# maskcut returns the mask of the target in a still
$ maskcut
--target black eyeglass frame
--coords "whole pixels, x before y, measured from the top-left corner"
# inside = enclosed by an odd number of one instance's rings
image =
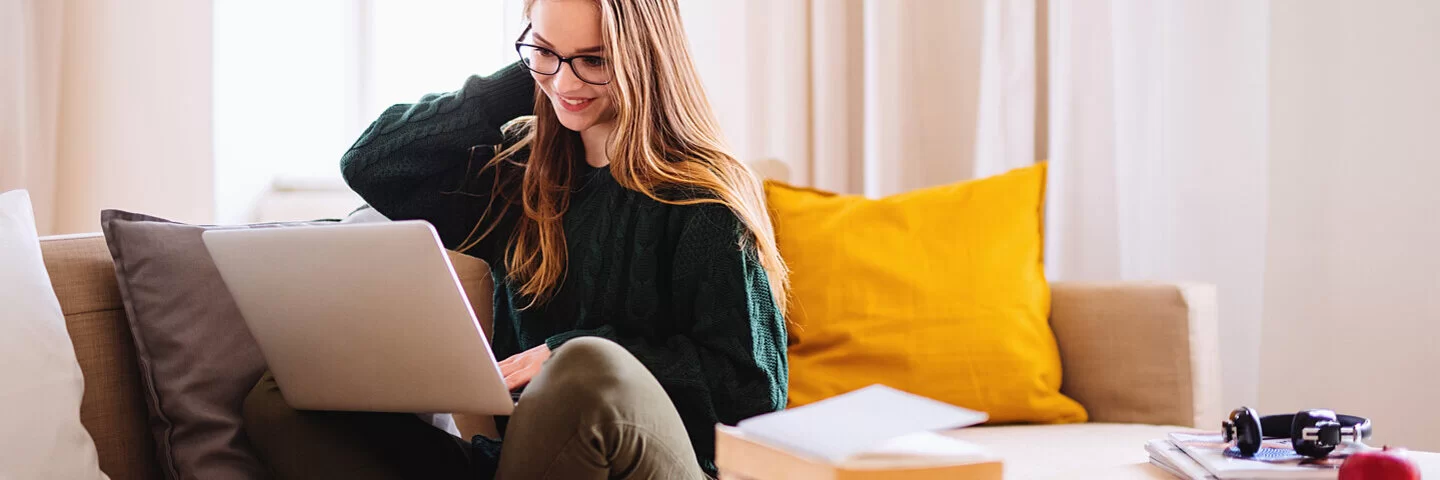
[[[605,63],[608,69],[609,61],[605,57],[594,55],[577,55],[569,57],[562,56],[553,50],[537,45],[521,42],[531,30],[533,26],[527,26],[515,43],[516,52],[521,58],[520,62],[526,69],[541,75],[556,75],[567,63],[577,78],[586,83],[599,86],[607,85],[613,81],[613,71],[610,78],[602,83],[592,81],[584,77],[572,63],[576,59],[597,59]],[[555,71],[546,73],[536,69],[527,62],[521,48],[528,47],[547,52],[559,59]]]

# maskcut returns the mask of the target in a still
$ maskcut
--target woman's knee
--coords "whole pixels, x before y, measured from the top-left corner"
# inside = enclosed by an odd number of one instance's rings
[[[623,366],[632,362],[638,362],[629,351],[617,343],[601,337],[579,337],[567,341],[553,353],[547,363],[562,365],[572,364],[587,365]]]
[[[589,336],[568,341],[554,352],[519,402],[512,417],[505,441],[507,451],[502,458],[502,470],[542,458],[545,465],[558,464],[557,458],[610,469],[645,471],[674,464],[681,470],[699,470],[693,462],[694,453],[682,420],[665,391],[649,370],[630,351],[611,341]],[[654,454],[657,449],[679,453],[675,455]],[[582,442],[567,442],[578,434],[584,436]],[[570,450],[560,453],[561,445]]]
[[[595,393],[600,394],[624,389],[626,383],[650,378],[648,371],[627,349],[612,341],[597,337],[580,337],[568,341],[554,352],[542,370],[548,378],[546,383],[571,394]]]
[[[298,419],[298,412],[288,405],[285,400],[272,376],[267,372],[245,397],[242,407],[242,414],[246,433],[251,439],[252,443],[263,443],[278,426]]]
[[[645,408],[662,403],[669,406],[669,398],[651,372],[625,348],[612,341],[596,337],[582,337],[570,340],[556,350],[521,399],[516,413],[544,411],[546,415],[556,415],[563,411],[577,422],[586,423],[602,422],[635,416],[631,410]]]
[[[272,375],[267,372],[246,397],[242,407],[243,425],[250,442],[265,462],[285,462],[289,457],[304,454],[296,448],[308,444],[328,447],[335,443],[346,439],[346,423],[330,412],[310,412],[298,410],[289,405]]]

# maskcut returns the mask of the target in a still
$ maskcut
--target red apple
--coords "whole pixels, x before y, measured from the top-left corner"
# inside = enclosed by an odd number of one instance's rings
[[[1338,480],[1417,480],[1421,478],[1420,471],[1417,465],[1406,457],[1404,449],[1386,446],[1380,450],[1373,450],[1356,453],[1349,456],[1342,465],[1338,473]]]

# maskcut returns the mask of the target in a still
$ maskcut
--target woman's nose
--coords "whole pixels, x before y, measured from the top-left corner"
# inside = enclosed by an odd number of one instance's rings
[[[586,84],[575,75],[573,64],[566,63],[562,65],[558,72],[554,76],[554,87],[556,91],[561,93],[572,92],[581,88]]]

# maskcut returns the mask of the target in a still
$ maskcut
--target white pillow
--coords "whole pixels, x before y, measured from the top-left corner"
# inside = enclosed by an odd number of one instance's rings
[[[81,424],[79,411],[83,389],[83,380],[60,306],[43,263],[29,196],[23,189],[0,194],[0,427],[0,479],[106,479],[99,468],[96,450],[91,437]]]

